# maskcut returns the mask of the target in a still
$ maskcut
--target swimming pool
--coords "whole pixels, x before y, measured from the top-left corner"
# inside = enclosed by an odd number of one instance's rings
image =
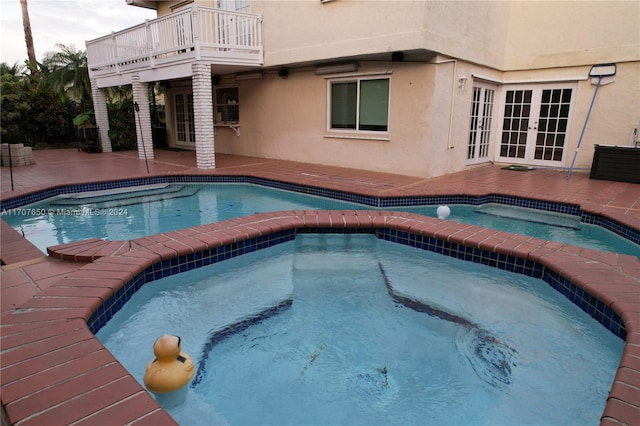
[[[96,335],[139,381],[152,354],[151,347],[158,336],[167,332],[182,336],[184,351],[191,355],[199,369],[185,404],[169,412],[182,424],[191,424],[204,417],[215,423],[246,424],[259,420],[266,424],[424,424],[427,418],[431,424],[588,424],[600,416],[624,343],[542,281],[361,235],[310,235],[299,235],[293,241],[144,285]],[[259,314],[287,301],[291,306],[263,319]],[[223,333],[248,318],[255,318],[237,333]],[[418,311],[406,306],[406,299],[419,302]]]
[[[277,215],[264,214],[233,220],[221,230],[222,226],[212,225],[204,226],[179,233],[171,233],[167,236],[174,238],[198,232],[198,238],[210,246],[216,247],[221,242],[229,247],[224,251],[232,254],[237,250],[229,236],[244,242],[245,238],[256,239],[261,246],[266,240],[261,237],[257,237],[255,232],[246,233],[247,229],[257,230],[260,236],[270,235],[282,229],[295,229],[297,232],[304,231],[302,224],[316,223],[318,227],[335,228],[339,233],[344,225],[345,232],[360,232],[361,227],[370,228],[379,228],[384,223],[383,228],[387,228],[392,239],[397,229],[399,238],[404,238],[403,233],[409,234],[406,244],[413,244],[414,239],[421,241],[421,235],[430,235],[438,240],[433,243],[435,249],[428,250],[444,250],[444,255],[459,256],[473,255],[474,261],[484,262],[502,268],[502,255],[511,253],[525,261],[532,255],[536,262],[551,270],[551,275],[544,268],[542,278],[556,288],[577,304],[589,312],[608,327],[611,310],[613,310],[613,316],[620,315],[625,321],[634,313],[624,308],[626,300],[609,291],[608,284],[620,280],[625,282],[637,275],[633,273],[629,274],[624,273],[623,257],[611,256],[605,253],[595,253],[588,251],[580,251],[570,247],[563,248],[556,244],[547,244],[539,240],[532,240],[524,246],[518,246],[517,242],[524,240],[518,236],[508,235],[481,228],[476,229],[466,228],[454,222],[424,219],[411,217],[404,214],[396,214],[368,212],[363,214],[356,211],[336,212],[283,212]],[[130,253],[113,254],[114,257],[104,257],[97,260],[93,271],[96,278],[101,277],[100,270],[110,265],[119,268],[122,277],[127,270],[136,278],[129,284],[126,280],[123,289],[114,288],[115,295],[106,289],[100,293],[106,307],[119,306],[117,295],[130,292],[131,284],[135,289],[140,283],[149,282],[148,275],[155,275],[157,267],[126,267],[134,257],[146,255],[144,249],[160,245],[152,241],[157,241],[157,237],[153,239],[145,238],[135,241],[134,250]],[[630,380],[624,372],[634,368],[627,356],[621,360],[619,372],[616,378],[617,387],[612,388],[610,397],[607,403],[607,410],[603,414],[605,421],[611,418],[622,419],[629,418],[626,411],[620,411],[620,405],[624,406],[626,401],[631,401],[623,396],[619,383],[631,383],[631,387],[637,387],[636,381]],[[34,308],[28,309],[35,315],[42,313],[54,315],[58,318],[67,318],[67,311],[58,309],[59,303],[69,299],[57,297],[53,298],[39,298],[37,301],[49,303],[31,304]],[[66,188],[54,188],[46,192],[54,195],[63,192],[78,192],[91,186],[102,189],[113,185],[127,186],[137,184],[138,179],[122,182],[106,182],[88,185],[76,185],[78,189]],[[205,244],[195,244],[193,238],[181,238],[187,247],[191,246],[196,253],[196,264],[201,262],[199,251],[204,250],[205,264],[210,255]],[[72,274],[75,279],[64,280],[64,285],[72,290],[78,286],[84,286],[88,271],[82,274]],[[192,259],[182,251],[177,254],[177,269],[189,269]],[[624,325],[618,316],[611,330],[624,339],[625,335]],[[22,196],[12,199],[19,205],[24,205],[26,199],[33,201],[40,199],[41,192],[28,197]],[[468,197],[475,202],[498,198],[493,196],[482,195]],[[166,179],[176,181],[176,176],[154,177],[147,180],[153,182]],[[468,231],[461,234],[461,229],[469,229],[479,237],[466,237],[463,241],[459,235],[469,235]],[[140,406],[131,407],[136,416],[143,416],[145,412]],[[119,394],[119,400],[129,402],[128,395],[123,388]],[[77,393],[78,398],[72,399],[80,404],[89,399],[83,394]],[[627,325],[627,330],[631,333],[639,332],[633,321]],[[165,249],[162,253],[162,259],[172,259],[172,251]],[[608,302],[602,314],[600,300],[614,301],[612,309],[608,308],[612,302]],[[21,345],[16,352],[24,353],[32,351],[30,346]],[[504,242],[482,240],[487,235],[493,235]],[[626,225],[635,241],[637,231]],[[155,256],[152,261],[164,265],[165,261]],[[106,408],[100,412],[105,416],[114,411]],[[432,243],[425,238],[424,245],[431,247]],[[141,282],[137,275],[143,271],[144,278]],[[252,246],[253,242],[248,241],[242,247]],[[453,202],[448,196],[444,203],[450,204]],[[43,295],[57,294],[44,290]],[[480,252],[480,260],[476,260],[476,251]],[[491,255],[493,251],[497,256],[497,263]],[[287,228],[286,220],[291,220],[290,228]],[[3,207],[9,208],[12,204],[3,203]],[[67,310],[75,315],[78,309]],[[599,214],[586,212],[588,217],[591,213],[597,218]],[[333,219],[333,225],[327,220],[328,216]],[[85,297],[87,305],[94,304]],[[536,203],[535,208],[546,208],[537,206],[545,203]],[[47,305],[46,311],[37,308]],[[590,218],[583,215],[584,220],[590,222]],[[608,268],[609,260],[615,260]],[[465,245],[466,249],[460,248],[461,243]],[[95,314],[100,315],[102,307]],[[208,176],[204,180],[208,181],[212,178]],[[615,259],[620,259],[616,267]],[[577,288],[573,288],[571,284],[576,284]],[[128,382],[135,382],[130,377]],[[109,363],[116,364],[114,359]],[[380,199],[386,203],[388,199]],[[449,240],[456,244],[448,244]],[[514,241],[517,244],[507,244]],[[615,301],[621,301],[618,306]],[[140,388],[139,393],[145,393]],[[384,218],[384,222],[377,221]],[[565,292],[565,283],[568,285]],[[176,264],[171,260],[171,265]],[[386,226],[388,219],[390,224]]]
[[[9,210],[1,217],[44,252],[47,247],[94,237],[112,240],[126,240],[267,211],[322,209],[326,210],[369,209],[368,199],[352,198],[362,202],[353,202],[243,183],[192,184],[186,183],[161,183],[88,192],[63,194],[52,199]],[[451,205],[452,214],[448,219],[476,225],[599,250],[640,256],[640,246],[600,226],[582,222],[576,214],[557,213],[484,202],[482,205]],[[435,218],[437,205],[408,207],[399,205],[392,209],[414,212]],[[424,200],[409,200],[414,204]]]

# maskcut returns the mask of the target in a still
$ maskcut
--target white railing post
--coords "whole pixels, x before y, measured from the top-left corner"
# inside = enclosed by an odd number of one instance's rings
[[[263,36],[262,32],[263,26],[263,14],[264,13],[260,12],[257,18],[257,23],[255,31],[255,35],[257,38],[257,46],[259,50],[259,58],[260,64],[264,64],[264,59]]]
[[[155,67],[155,57],[154,52],[153,37],[151,31],[151,26],[148,19],[145,19],[145,30],[146,38],[145,42],[146,46],[146,50],[149,58],[150,67],[153,68]]]
[[[226,16],[229,23],[229,37],[227,41],[229,48],[238,47],[238,27],[240,20],[238,16],[230,14]]]
[[[192,7],[191,20],[192,36],[194,45],[195,55],[195,60],[201,60],[201,48],[199,35],[198,16],[198,3],[193,3]]]
[[[118,52],[118,49],[115,32],[111,32],[111,38],[113,45],[113,59],[115,66],[115,74],[119,74]]]
[[[214,10],[214,22],[215,20],[214,29],[214,33],[213,44],[220,45],[224,39],[223,34],[224,28],[224,24],[221,15],[218,10]]]

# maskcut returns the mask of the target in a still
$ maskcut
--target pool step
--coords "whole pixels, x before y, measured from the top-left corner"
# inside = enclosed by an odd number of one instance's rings
[[[97,191],[93,191],[74,193],[67,194],[59,196],[60,198],[71,199],[83,199],[92,198],[100,196],[109,195],[128,194],[160,189],[165,189],[171,186],[176,186],[169,184],[153,184],[151,185],[142,185],[131,187],[117,188]]]
[[[487,203],[476,208],[475,211],[478,213],[518,220],[566,228],[580,229],[581,220],[579,216],[552,212],[547,212],[539,210],[513,206],[508,206],[495,203]]]
[[[198,192],[199,187],[192,185],[173,185],[150,185],[130,190],[113,192],[113,190],[87,193],[74,194],[63,196],[58,199],[51,201],[50,205],[55,206],[90,206],[96,208],[110,208],[146,202],[150,202],[181,197],[192,196]]]

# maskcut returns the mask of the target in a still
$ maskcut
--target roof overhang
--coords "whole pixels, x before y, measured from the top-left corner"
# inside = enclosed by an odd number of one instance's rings
[[[155,1],[135,0],[126,0],[127,5],[129,5],[141,7],[150,9],[157,10],[157,2]]]

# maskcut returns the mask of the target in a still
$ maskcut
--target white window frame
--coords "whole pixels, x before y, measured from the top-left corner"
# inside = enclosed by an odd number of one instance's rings
[[[214,122],[215,126],[236,126],[240,125],[239,114],[239,106],[240,102],[239,97],[239,85],[224,85],[222,86],[215,86],[213,89]],[[238,99],[232,100],[235,102],[221,103],[218,97],[218,92],[227,89],[236,89],[238,95]],[[238,121],[230,120],[223,120],[226,118],[223,109],[231,106],[235,106],[238,110]]]
[[[475,140],[474,157],[466,159],[466,165],[472,165],[484,163],[491,161],[494,150],[493,145],[496,138],[496,127],[500,124],[496,118],[499,114],[499,104],[503,96],[499,85],[495,83],[485,80],[479,79],[473,81],[472,88],[472,99],[475,89],[479,88],[482,94],[488,91],[493,91],[493,98],[490,111],[489,116],[485,116],[487,105],[484,98],[480,99],[477,107],[479,107],[475,129],[471,128],[473,121],[472,111],[470,111],[470,129],[467,138],[471,137],[471,133],[475,131]],[[486,156],[479,156],[481,143],[484,139],[487,145]],[[489,128],[484,127],[486,122],[487,117],[489,120]],[[469,139],[468,138],[466,147],[467,155],[469,147]],[[481,134],[486,131],[486,140]],[[504,106],[504,102],[502,102],[502,107]],[[473,98],[471,103],[473,104]]]
[[[172,120],[175,127],[175,139],[176,146],[193,148],[195,145],[195,133],[196,135],[194,120],[195,122],[193,110],[194,109],[193,98],[193,91],[183,88],[181,89],[171,91],[171,97],[173,105],[173,116]],[[176,98],[180,95],[184,97],[183,108],[186,110],[179,112],[178,109],[178,103]],[[181,122],[177,119],[180,112],[186,119]],[[181,132],[184,136],[183,140],[178,139]],[[184,125],[184,130],[180,131],[179,127]]]
[[[375,74],[360,75],[336,78],[327,78],[326,129],[329,133],[350,136],[376,136],[387,135],[389,132],[390,124],[391,102],[391,76],[387,73]],[[379,80],[384,79],[389,80],[389,88],[387,110],[387,130],[382,131],[372,130],[359,130],[360,102],[360,93],[361,81]],[[333,83],[348,83],[350,82],[356,82],[356,97],[357,101],[356,108],[356,129],[331,128],[331,89]]]

